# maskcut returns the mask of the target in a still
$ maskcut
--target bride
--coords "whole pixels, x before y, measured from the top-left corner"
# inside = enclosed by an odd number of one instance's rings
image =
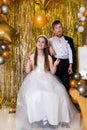
[[[62,130],[68,128],[66,129],[75,130],[81,130],[80,118],[78,112],[70,100],[65,88],[59,79],[55,76],[54,75],[56,71],[56,68],[60,61],[58,58],[53,64],[51,56],[48,55],[48,40],[46,36],[44,35],[39,35],[36,42],[36,49],[35,53],[28,57],[26,66],[25,70],[26,70],[27,75],[23,82],[18,94],[17,102],[16,117],[16,129],[19,130],[37,130],[42,129],[40,130],[47,129],[55,129]]]

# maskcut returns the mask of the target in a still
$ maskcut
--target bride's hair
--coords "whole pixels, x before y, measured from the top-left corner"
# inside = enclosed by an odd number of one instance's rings
[[[42,34],[43,35],[39,35],[37,38],[36,43],[40,37],[41,39],[41,37],[45,39],[46,48],[44,48],[44,62],[45,60],[44,65],[44,70],[47,71],[49,70],[49,66],[48,53],[48,40],[46,36]],[[34,69],[36,69],[37,65],[37,61],[38,55],[37,46],[36,48],[34,58]]]

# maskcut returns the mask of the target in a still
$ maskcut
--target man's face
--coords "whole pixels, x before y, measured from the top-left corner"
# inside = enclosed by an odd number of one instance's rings
[[[61,24],[56,24],[54,27],[53,32],[56,34],[54,35],[61,36],[63,35],[63,29]]]

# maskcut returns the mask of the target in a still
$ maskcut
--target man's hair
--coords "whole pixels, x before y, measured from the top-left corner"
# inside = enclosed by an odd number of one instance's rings
[[[52,23],[52,27],[54,30],[54,26],[58,24],[62,24],[61,25],[63,24],[58,20],[56,20]]]

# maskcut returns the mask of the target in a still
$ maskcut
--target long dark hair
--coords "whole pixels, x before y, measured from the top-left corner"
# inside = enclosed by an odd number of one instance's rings
[[[39,35],[36,41],[37,42],[40,37],[41,39],[41,37],[45,39],[46,48],[44,48],[44,70],[47,71],[49,70],[49,65],[48,52],[48,40],[46,36],[44,35]],[[34,69],[36,69],[37,65],[37,61],[38,55],[37,46],[36,48],[34,58]]]

